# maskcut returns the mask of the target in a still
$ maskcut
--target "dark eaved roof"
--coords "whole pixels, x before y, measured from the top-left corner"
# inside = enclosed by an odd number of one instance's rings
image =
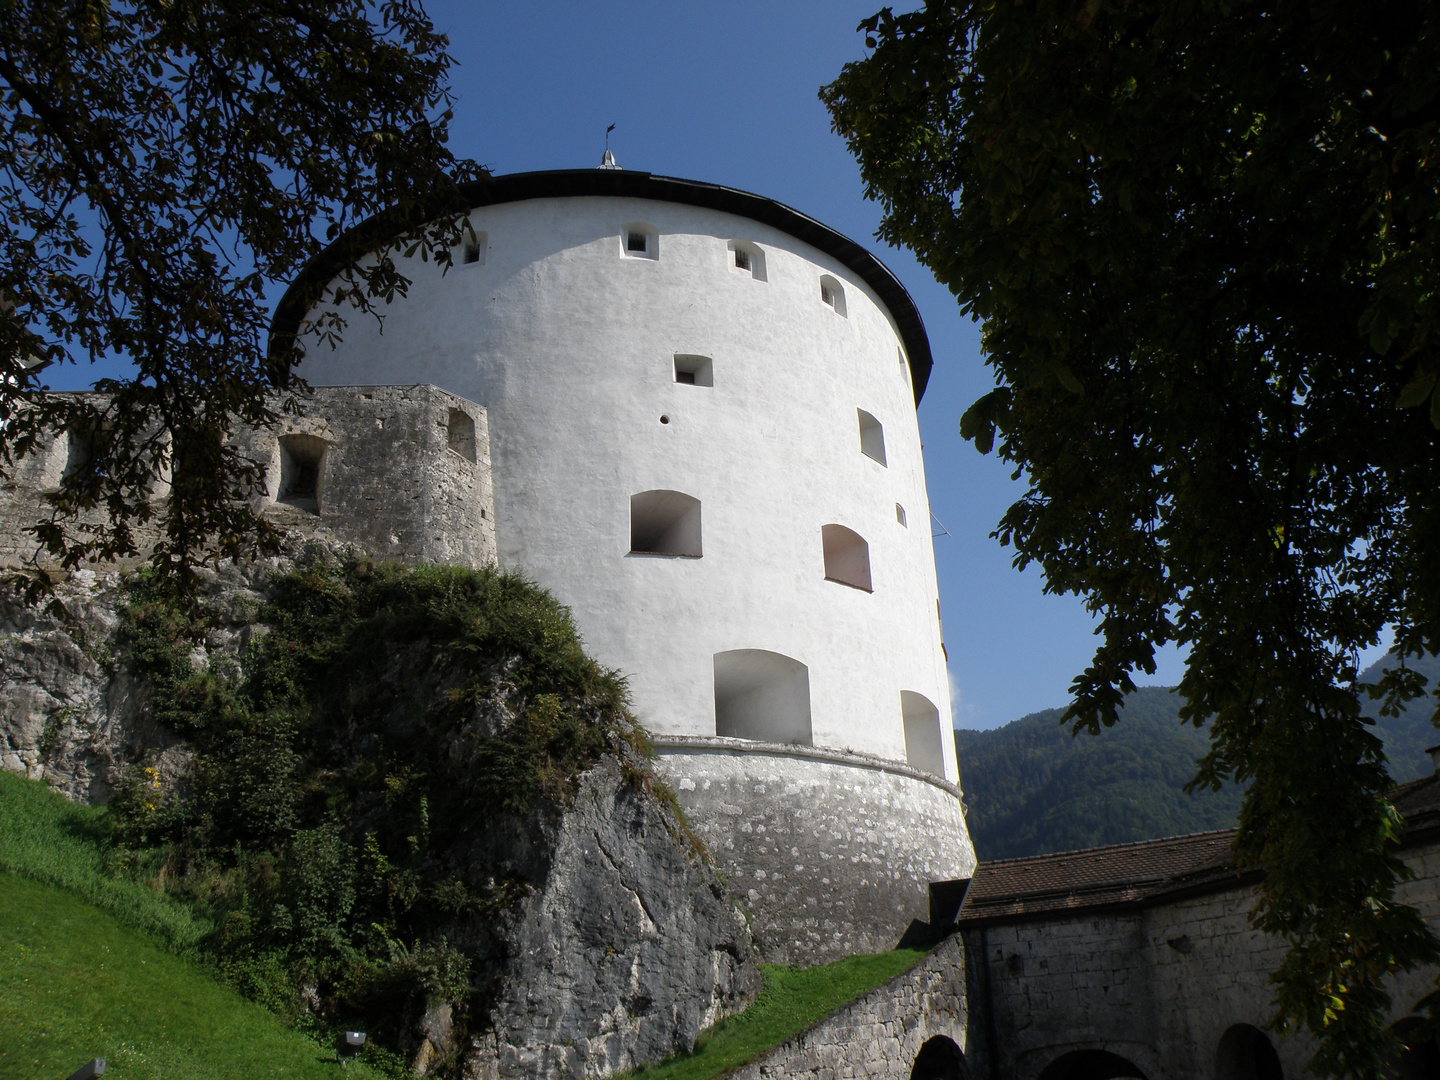
[[[602,168],[529,172],[482,178],[464,186],[463,193],[473,207],[544,198],[604,196],[650,199],[724,211],[774,227],[826,253],[858,275],[875,293],[893,316],[908,356],[916,404],[922,397],[934,361],[921,316],[907,290],[884,264],[865,248],[831,228],[782,203],[738,189],[633,170]],[[394,235],[392,223],[382,214],[350,229],[311,260],[278,304],[271,331],[280,336],[292,335],[320,287],[330,280],[351,260]]]
[[[1262,870],[1235,868],[1232,857],[1234,828],[1046,855],[981,863],[976,869],[956,923],[969,926],[1145,906],[1186,896],[1252,884],[1262,878]],[[1433,775],[1398,786],[1391,798],[1406,820],[1405,847],[1440,839],[1440,779]]]

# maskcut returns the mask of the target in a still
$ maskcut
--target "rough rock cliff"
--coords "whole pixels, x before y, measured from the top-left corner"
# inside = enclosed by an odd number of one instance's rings
[[[606,755],[578,778],[572,798],[541,797],[527,812],[497,816],[465,843],[465,857],[503,868],[520,886],[518,897],[499,913],[446,926],[448,940],[470,956],[473,994],[466,1005],[434,1001],[408,1018],[398,1045],[419,1071],[469,1077],[600,1077],[689,1048],[700,1029],[743,1006],[759,987],[747,926],[669,802],[649,780],[648,764],[623,752]],[[183,783],[193,758],[188,744],[151,718],[149,686],[133,675],[118,634],[123,591],[120,578],[80,572],[56,589],[65,617],[0,600],[0,766],[47,782],[79,802],[106,803],[129,765],[153,766],[163,784]],[[286,558],[225,569],[209,577],[204,598],[210,626],[189,659],[197,669],[234,656],[251,639],[268,631],[256,621],[274,577],[316,552],[293,548]]]

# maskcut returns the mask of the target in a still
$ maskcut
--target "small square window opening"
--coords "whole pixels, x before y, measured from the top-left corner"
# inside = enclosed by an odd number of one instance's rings
[[[750,252],[737,248],[735,251],[735,266],[740,269],[747,271],[752,271],[752,258]]]
[[[647,251],[647,238],[645,233],[641,232],[632,231],[627,233],[626,249],[631,252],[644,253]]]

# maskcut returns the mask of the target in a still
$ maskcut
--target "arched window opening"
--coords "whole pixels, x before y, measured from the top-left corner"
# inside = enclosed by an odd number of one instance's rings
[[[1049,1064],[1039,1075],[1038,1080],[1147,1080],[1143,1072],[1131,1062],[1120,1056],[1103,1050],[1085,1049],[1066,1053]]]
[[[844,288],[837,279],[829,275],[823,275],[820,280],[821,300],[838,314],[846,317],[847,312]]]
[[[914,1062],[909,1080],[969,1080],[970,1073],[962,1051],[952,1039],[942,1035],[933,1037],[923,1044]]]
[[[452,407],[449,411],[447,427],[447,441],[448,449],[473,463],[477,460],[475,421],[467,412]]]
[[[1221,1038],[1218,1049],[1216,1075],[1218,1080],[1283,1080],[1283,1073],[1277,1052],[1265,1033],[1253,1025],[1241,1023],[1231,1026]]]
[[[702,556],[701,537],[701,504],[699,500],[680,492],[668,490],[652,490],[631,496],[631,552],[637,554],[680,556],[698,558]]]
[[[675,382],[683,384],[714,387],[713,362],[711,358],[697,355],[675,354],[674,359]]]
[[[897,522],[901,525],[908,528],[906,513],[903,504],[895,503],[896,518]]]
[[[778,653],[755,649],[742,649],[716,653],[713,658],[716,724],[717,736],[803,745],[812,745],[808,668],[803,663]]]
[[[883,426],[877,418],[863,409],[857,409],[861,447],[862,453],[883,466],[887,466]]]
[[[657,260],[659,252],[658,231],[654,226],[641,222],[634,222],[623,225],[621,232],[621,244],[623,254],[629,257]]]
[[[488,245],[488,234],[484,232],[467,233],[462,243],[462,263],[468,265],[483,265],[486,261],[486,257]]]
[[[926,696],[910,691],[901,691],[900,695],[905,739],[906,763],[912,767],[944,779],[943,739],[938,708]]]
[[[279,438],[280,474],[277,501],[319,514],[323,482],[323,466],[328,443],[320,437],[307,434],[289,434]]]
[[[822,527],[822,539],[826,580],[837,582],[868,592],[873,591],[871,577],[868,543],[854,531],[837,524],[827,524]]]
[[[726,245],[731,255],[731,263],[737,270],[748,273],[757,281],[767,281],[764,251],[757,245],[746,241],[732,240]]]
[[[1413,1016],[1402,1019],[1392,1027],[1392,1031],[1401,1041],[1403,1048],[1400,1056],[1391,1069],[1393,1080],[1440,1080],[1440,1046],[1431,1034],[1427,1022],[1421,1017]]]

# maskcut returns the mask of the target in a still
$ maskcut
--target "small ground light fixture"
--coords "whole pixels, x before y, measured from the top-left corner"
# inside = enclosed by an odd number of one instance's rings
[[[352,1031],[348,1030],[343,1032],[340,1048],[340,1052],[343,1064],[345,1058],[352,1057],[357,1054],[366,1041],[367,1035],[365,1031]]]
[[[105,1059],[95,1058],[88,1062],[70,1076],[67,1080],[86,1080],[103,1075],[107,1070],[107,1065]]]

